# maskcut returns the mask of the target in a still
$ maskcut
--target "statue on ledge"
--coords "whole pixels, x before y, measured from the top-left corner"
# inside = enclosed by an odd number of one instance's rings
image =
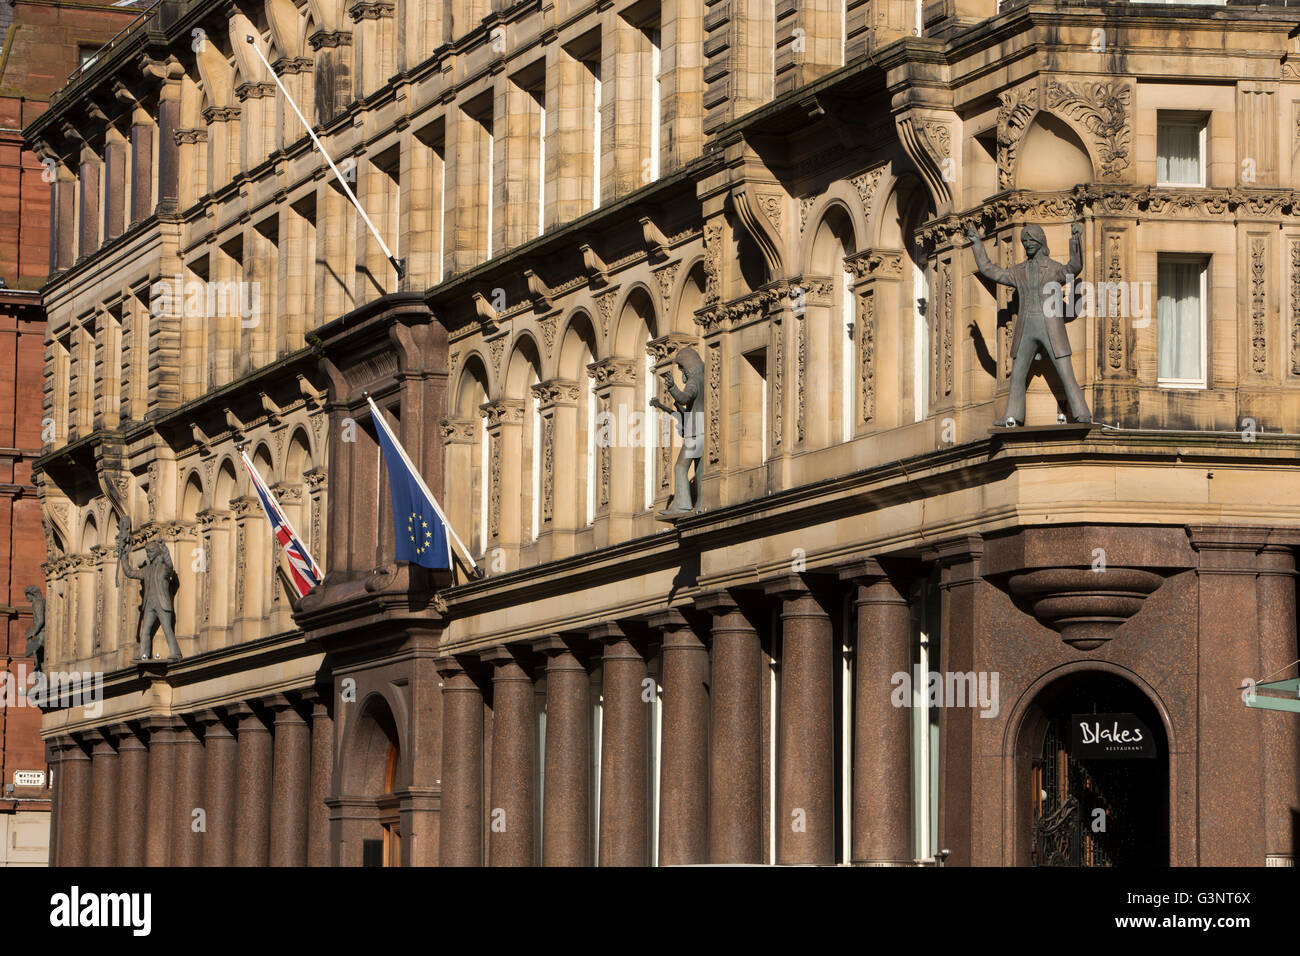
[[[174,632],[174,612],[171,593],[171,587],[174,571],[166,546],[159,540],[150,541],[146,547],[146,563],[137,569],[131,566],[127,553],[130,531],[130,524],[124,521],[118,539],[119,567],[127,577],[142,581],[143,610],[140,625],[141,661],[152,660],[153,631],[156,624],[160,626],[167,642],[169,651],[168,660],[180,660],[182,656]]]
[[[678,454],[674,470],[674,494],[667,509],[658,514],[659,519],[671,521],[700,510],[698,483],[704,438],[704,362],[694,348],[684,347],[675,354],[674,362],[682,372],[683,388],[677,388],[672,370],[666,370],[661,377],[676,407],[670,407],[655,397],[650,398],[649,405],[673,416],[683,437],[683,445]],[[695,488],[693,491],[690,471],[691,461],[695,462]]]
[[[34,673],[43,672],[45,636],[45,600],[37,586],[28,586],[24,592],[32,608],[32,623],[25,633],[27,640],[24,655],[34,659]]]
[[[1001,424],[1012,427],[1024,424],[1027,386],[1033,361],[1040,351],[1052,360],[1063,386],[1072,418],[1079,423],[1091,423],[1091,414],[1074,374],[1070,357],[1071,350],[1065,326],[1066,311],[1061,300],[1062,293],[1079,275],[1082,264],[1081,242],[1082,226],[1075,222],[1071,230],[1069,263],[1063,264],[1050,258],[1044,232],[1039,225],[1028,225],[1021,230],[1021,240],[1027,259],[1006,269],[992,264],[986,254],[981,237],[973,225],[967,227],[979,273],[988,280],[1015,288],[1019,304],[1019,313],[1011,345],[1010,391]]]

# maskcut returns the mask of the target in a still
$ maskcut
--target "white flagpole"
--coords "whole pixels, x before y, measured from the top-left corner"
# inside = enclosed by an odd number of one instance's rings
[[[257,471],[254,465],[241,448],[240,454],[250,474],[265,493],[272,504],[276,509],[285,526],[293,537],[301,544],[302,540],[291,523],[283,509],[279,505],[278,500]],[[303,549],[319,582],[323,581],[323,573],[311,553],[307,552],[304,544]],[[282,554],[285,549],[281,547]]]
[[[424,481],[418,469],[413,465],[401,443],[389,427],[380,409],[367,393],[366,398],[377,426],[383,429],[400,455],[404,463],[416,480],[420,488],[442,521],[448,533],[449,553],[452,546],[456,548],[457,554],[472,571],[479,572],[476,564]]]
[[[392,253],[334,162],[272,67],[256,44],[253,35],[246,35],[246,40],[262,62],[289,104],[304,126],[314,144],[324,157],[344,190],[390,262],[395,268],[399,282],[405,277],[406,270],[404,261],[399,259]]]

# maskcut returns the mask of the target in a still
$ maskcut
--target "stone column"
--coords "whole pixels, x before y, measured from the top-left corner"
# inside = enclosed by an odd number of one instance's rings
[[[326,693],[314,690],[303,696],[311,704],[311,753],[309,799],[307,811],[308,831],[308,866],[330,866],[330,832],[329,809],[325,802],[330,795],[332,785],[334,756],[334,724],[329,705],[329,699]]]
[[[483,862],[483,695],[475,681],[453,657],[439,661],[439,671],[443,678],[443,752],[440,861],[441,866],[480,866]]]
[[[174,725],[175,748],[176,754],[171,861],[173,867],[196,867],[202,865],[204,836],[208,824],[206,807],[204,803],[204,771],[205,753],[201,727],[178,718]],[[199,809],[205,811],[200,817],[194,813]],[[195,829],[201,819],[203,829]]]
[[[311,730],[293,702],[283,695],[276,695],[268,701],[268,706],[274,713],[274,756],[271,813],[271,831],[270,862],[272,866],[303,866],[307,865],[308,827],[307,801],[311,755]]]
[[[762,661],[759,635],[728,591],[718,591],[696,598],[696,607],[713,614],[711,683],[709,794],[709,863],[761,863],[763,859],[762,809],[763,802],[762,757]]]
[[[76,258],[81,259],[93,253],[99,248],[101,235],[100,228],[100,179],[102,175],[103,164],[88,145],[82,148],[79,176],[81,206],[80,207],[79,240]]]
[[[144,110],[137,107],[133,111],[130,138],[132,165],[132,180],[130,214],[131,225],[141,221],[151,215],[154,177],[154,165],[153,148],[155,129],[153,122]]]
[[[60,795],[60,787],[63,777],[60,767],[62,756],[62,749],[57,738],[44,738],[44,754],[50,775],[49,782],[51,794],[51,800],[48,861],[51,866],[59,865],[58,846],[59,816],[63,801]]]
[[[148,748],[134,729],[125,724],[118,724],[110,729],[118,741],[118,783],[115,863],[120,867],[132,868],[145,866],[145,852],[148,788]]]
[[[603,722],[601,756],[599,843],[599,866],[648,866],[647,747],[647,706],[641,697],[647,674],[644,656],[618,624],[601,624],[590,631],[588,635],[604,644],[602,657]]]
[[[591,864],[590,831],[590,797],[591,711],[589,674],[570,641],[554,636],[536,646],[549,657],[546,667],[547,716],[545,750],[545,775],[543,809],[543,866],[586,866]]]
[[[1300,737],[1297,733],[1295,713],[1261,710],[1254,711],[1260,721],[1265,773],[1264,832],[1267,865],[1295,865],[1296,818],[1293,808],[1300,807]],[[1296,559],[1292,547],[1270,544],[1262,549],[1258,557],[1259,575],[1257,580],[1258,622],[1261,664],[1260,673],[1272,681],[1296,678],[1294,662],[1297,658],[1296,605]]]
[[[90,858],[92,775],[91,759],[77,739],[70,736],[64,739],[62,759],[60,763],[61,776],[60,793],[63,803],[60,813],[59,856],[58,865],[70,867],[87,866]]]
[[[94,742],[91,761],[92,791],[89,859],[90,865],[100,867],[112,866],[115,862],[116,802],[119,783],[119,759],[111,734],[106,733]]]
[[[597,422],[595,451],[597,456],[595,509],[597,518],[595,535],[597,547],[632,538],[632,517],[643,509],[643,491],[634,480],[615,480],[615,476],[630,478],[635,474],[635,448],[616,439],[620,405],[626,409],[624,416],[639,410],[636,400],[636,386],[640,362],[632,359],[608,358],[588,365],[588,373],[594,381],[598,417],[603,412],[610,416],[610,425],[603,430]]]
[[[234,859],[234,792],[237,762],[237,740],[219,713],[213,710],[206,710],[195,716],[204,726],[205,753],[203,779],[203,805],[206,812],[206,830],[203,841],[203,866],[230,866]]]
[[[520,400],[499,400],[483,404],[480,410],[487,423],[488,457],[489,474],[483,477],[489,483],[488,498],[488,549],[499,547],[505,550],[507,570],[517,566],[522,525],[521,514],[522,490],[520,486],[522,470],[521,454],[522,450],[521,433],[524,417],[524,402]]]
[[[535,807],[534,784],[534,743],[536,733],[533,703],[533,682],[521,658],[527,652],[501,646],[483,656],[482,660],[493,665],[493,707],[490,828],[488,837],[490,866],[531,866],[534,862],[534,819]]]
[[[911,837],[911,752],[910,709],[892,706],[892,674],[911,672],[911,618],[905,587],[873,558],[842,570],[839,577],[857,584],[856,616],[851,850],[854,865],[910,865],[913,857]]]
[[[127,204],[127,177],[128,147],[124,136],[114,127],[110,126],[106,132],[105,151],[105,242],[110,241],[121,235],[126,228]]]
[[[577,448],[578,403],[583,395],[579,383],[570,380],[552,379],[535,386],[531,391],[539,398],[539,413],[541,417],[541,526],[538,542],[540,560],[550,560],[573,553],[571,536],[553,536],[552,531],[572,532],[578,525],[579,504],[576,457],[565,452]]]
[[[679,610],[672,609],[652,617],[648,623],[662,634],[661,656],[663,693],[658,862],[664,866],[706,863],[708,859],[708,809],[710,677],[708,651]]]
[[[52,272],[68,269],[75,263],[76,254],[77,227],[75,213],[76,193],[79,185],[69,171],[61,167],[56,170],[57,179],[51,184],[51,229],[54,237],[51,244],[50,267]]]
[[[1197,683],[1200,688],[1225,688],[1222,694],[1200,693],[1197,774],[1197,865],[1258,866],[1265,862],[1265,802],[1264,759],[1258,711],[1243,707],[1239,694],[1228,692],[1239,686],[1245,676],[1260,674],[1257,592],[1257,553],[1267,543],[1267,529],[1218,525],[1188,527],[1191,546],[1198,552],[1199,643]]]
[[[272,747],[271,733],[260,714],[247,703],[240,703],[231,708],[231,713],[238,721],[235,810],[237,822],[234,860],[235,866],[267,866],[269,859],[269,824]]]
[[[782,600],[781,680],[777,762],[777,862],[783,864],[830,864],[835,861],[834,722],[833,676],[836,652],[831,619],[802,577],[792,573],[768,583],[767,591]]]
[[[154,717],[145,724],[149,733],[148,782],[147,815],[145,825],[145,861],[147,866],[169,866],[171,861],[172,810],[174,793],[176,754],[176,734],[171,717]]]

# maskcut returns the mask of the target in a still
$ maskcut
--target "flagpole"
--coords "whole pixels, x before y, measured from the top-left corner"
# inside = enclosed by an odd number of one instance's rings
[[[246,40],[263,63],[289,104],[304,126],[314,144],[324,157],[347,195],[396,271],[399,283],[404,279],[406,272],[404,260],[398,259],[390,250],[336,165],[265,56],[258,47],[252,35],[246,35]]]
[[[390,429],[379,408],[367,393],[363,393],[371,409],[377,427],[384,429],[407,467],[418,483],[420,488],[446,527],[450,541],[455,545],[459,556],[473,572],[479,573],[478,566],[459,537],[434,496],[425,483],[418,469],[414,466],[401,443]]]

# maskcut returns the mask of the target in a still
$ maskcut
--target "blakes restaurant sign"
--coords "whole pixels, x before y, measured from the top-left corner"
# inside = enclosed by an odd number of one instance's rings
[[[1157,754],[1153,735],[1149,728],[1133,714],[1108,714],[1072,715],[1072,741],[1071,756],[1077,759],[1120,758],[1155,758]]]

